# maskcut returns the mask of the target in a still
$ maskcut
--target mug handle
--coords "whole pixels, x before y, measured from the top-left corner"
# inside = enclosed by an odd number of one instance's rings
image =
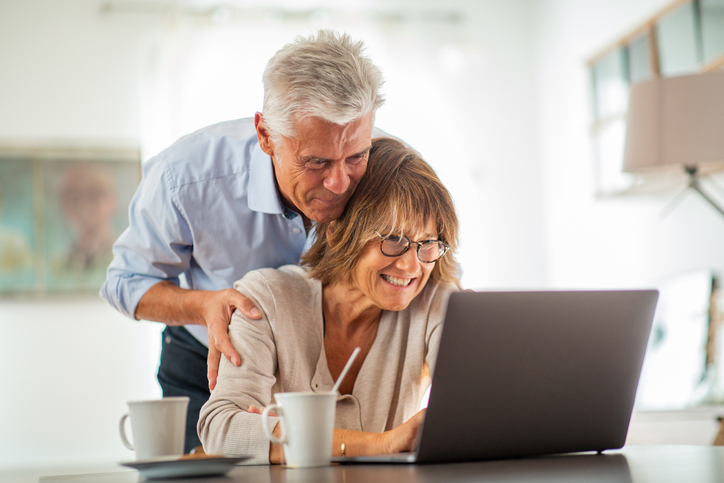
[[[127,438],[125,431],[125,422],[129,415],[127,412],[126,414],[124,414],[120,420],[120,432],[121,438],[124,444],[127,448],[131,450],[135,450],[134,446],[131,444]]]
[[[265,432],[270,441],[278,445],[282,445],[287,443],[287,438],[286,434],[282,434],[281,440],[273,435],[272,431],[269,429],[268,420],[269,414],[272,410],[276,410],[276,413],[282,416],[281,407],[276,404],[270,404],[263,410],[262,415],[262,425]]]

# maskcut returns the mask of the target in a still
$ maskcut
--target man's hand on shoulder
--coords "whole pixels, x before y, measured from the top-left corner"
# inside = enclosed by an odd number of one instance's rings
[[[209,341],[209,349],[207,363],[207,374],[210,390],[215,389],[221,353],[237,367],[241,361],[239,354],[234,350],[229,338],[228,329],[234,310],[239,309],[242,314],[251,319],[259,319],[261,314],[252,301],[234,289],[225,289],[218,291],[203,291],[183,289],[168,281],[161,281],[149,289],[140,300],[135,313],[135,318],[160,322],[173,326],[194,324],[207,326]]]
[[[209,382],[209,389],[213,390],[216,385],[221,354],[223,353],[226,358],[235,365],[239,366],[241,362],[240,357],[233,347],[229,339],[228,330],[233,312],[237,309],[245,316],[252,319],[257,319],[261,318],[261,313],[255,306],[251,300],[234,289],[226,289],[211,293],[212,295],[204,305],[202,316],[208,329],[208,340],[209,350],[207,362],[207,375]]]

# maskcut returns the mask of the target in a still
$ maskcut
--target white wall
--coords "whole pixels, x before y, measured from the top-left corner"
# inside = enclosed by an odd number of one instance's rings
[[[160,350],[159,326],[127,320],[93,295],[73,297],[0,299],[0,472],[11,466],[63,465],[81,461],[121,461],[133,455],[119,443],[117,424],[128,399],[161,396],[154,377]],[[33,141],[125,145],[139,144],[139,42],[155,25],[144,18],[109,20],[99,14],[99,2],[92,0],[1,0],[0,5],[0,143]]]
[[[121,445],[118,430],[118,420],[127,410],[125,401],[161,397],[155,377],[160,351],[159,326],[148,323],[133,323],[96,298],[74,298],[4,301],[0,305],[0,472],[5,467],[20,467],[54,465],[62,466],[78,462],[123,461],[134,456]]]
[[[50,138],[126,142],[137,142],[139,135],[138,77],[139,73],[139,40],[152,29],[156,21],[143,17],[123,17],[111,19],[100,12],[101,1],[93,0],[74,0],[61,2],[50,0],[3,0],[0,5],[0,57],[3,61],[0,82],[0,139]]]

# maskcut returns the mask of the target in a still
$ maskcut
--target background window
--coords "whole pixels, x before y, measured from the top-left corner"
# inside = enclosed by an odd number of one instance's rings
[[[708,62],[724,54],[724,0],[700,0],[703,57],[704,61]]]
[[[632,83],[648,80],[652,77],[650,45],[646,32],[633,39],[628,46],[627,50],[628,56],[628,67],[629,81]]]
[[[656,34],[662,75],[669,76],[695,73],[701,64],[698,27],[698,7],[697,2],[692,2],[678,8],[662,18],[657,25]]]
[[[628,87],[625,58],[623,49],[618,49],[608,54],[596,63],[593,68],[594,100],[594,105],[596,118],[600,121],[625,112],[627,103]]]

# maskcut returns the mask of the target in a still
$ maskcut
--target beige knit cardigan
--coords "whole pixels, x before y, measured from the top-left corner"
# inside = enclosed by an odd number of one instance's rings
[[[273,402],[273,395],[278,392],[305,391],[330,391],[334,383],[328,367],[323,340],[322,287],[320,282],[308,278],[304,269],[289,264],[279,269],[263,269],[251,272],[235,283],[235,288],[251,299],[262,312],[261,320],[246,319],[237,310],[233,315],[229,330],[231,342],[241,356],[242,362],[238,368],[222,357],[217,385],[207,403],[202,407],[197,429],[206,452],[230,456],[251,455],[250,464],[268,464],[269,442],[263,431],[260,416],[246,412],[249,406],[264,407]],[[420,408],[421,400],[430,383],[438,348],[447,296],[455,287],[429,283],[405,310],[398,312],[383,311],[376,337],[356,380],[352,394],[338,397],[335,428],[380,432],[392,429],[413,416]],[[270,417],[270,428],[279,420]]]

